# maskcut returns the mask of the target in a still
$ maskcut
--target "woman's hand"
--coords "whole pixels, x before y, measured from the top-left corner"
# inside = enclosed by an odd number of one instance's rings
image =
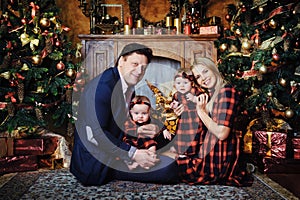
[[[200,110],[204,111],[206,110],[206,106],[209,99],[209,98],[208,94],[204,93],[202,95],[201,93],[198,97],[197,102],[197,110],[202,111]]]

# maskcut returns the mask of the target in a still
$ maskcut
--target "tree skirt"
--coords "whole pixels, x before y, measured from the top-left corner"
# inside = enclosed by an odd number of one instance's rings
[[[0,199],[52,199],[50,200],[59,199],[120,199],[124,200],[135,199],[145,199],[149,200],[162,199],[232,199],[252,199],[256,200],[261,199],[286,199],[283,193],[276,191],[270,183],[267,183],[259,177],[254,175],[255,180],[251,187],[243,187],[241,188],[228,186],[206,185],[202,185],[192,186],[185,184],[167,185],[144,183],[125,181],[114,181],[102,186],[92,186],[86,187],[80,184],[70,172],[65,167],[64,169],[54,170],[42,170],[30,172],[24,172],[7,174],[0,177]]]

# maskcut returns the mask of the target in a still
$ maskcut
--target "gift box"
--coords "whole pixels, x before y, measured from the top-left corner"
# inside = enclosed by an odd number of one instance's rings
[[[64,163],[63,158],[56,158],[55,156],[51,155],[46,155],[42,156],[38,156],[38,164],[39,168],[57,169],[60,169],[64,167]]]
[[[9,137],[1,137],[0,140],[0,158],[6,156],[12,156],[14,152],[13,145],[14,147],[14,142],[13,138]]]
[[[292,140],[292,144],[294,149],[300,149],[300,138],[293,138]]]
[[[300,159],[300,148],[298,149],[293,149],[294,153],[294,159]]]
[[[200,35],[213,34],[218,34],[219,32],[219,27],[217,26],[202,26],[204,27],[200,27],[200,32],[199,30]]]
[[[14,156],[4,157],[0,158],[0,175],[8,173],[16,172],[33,171],[38,169],[37,156],[35,155],[27,155],[25,156]]]
[[[43,138],[25,139],[15,139],[14,142],[14,155],[49,155],[54,153],[57,148],[58,144],[58,138],[54,137],[41,137]]]
[[[270,157],[281,158],[286,158],[287,137],[287,133],[276,132],[260,131],[256,131],[255,130],[254,135],[257,141],[258,142],[257,147],[258,154],[264,157]]]
[[[272,157],[260,157],[260,158],[257,164],[258,168],[258,170],[262,173],[268,174],[277,173],[282,173],[291,174],[300,173],[300,167],[299,169],[300,160],[289,159],[285,159]]]

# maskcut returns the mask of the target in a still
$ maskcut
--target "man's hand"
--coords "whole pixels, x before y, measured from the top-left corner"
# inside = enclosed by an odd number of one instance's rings
[[[133,157],[133,160],[137,162],[139,165],[140,166],[145,169],[149,169],[155,165],[160,160],[157,157],[156,153],[147,149],[137,149]]]
[[[148,124],[146,125],[140,126],[137,130],[137,135],[138,133],[139,137],[146,138],[146,137],[150,138],[154,138],[158,133],[159,131],[159,127],[157,125],[153,124]]]

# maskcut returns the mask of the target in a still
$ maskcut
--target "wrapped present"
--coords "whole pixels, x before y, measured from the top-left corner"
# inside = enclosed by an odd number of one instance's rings
[[[0,158],[6,156],[12,156],[14,152],[13,151],[14,142],[13,138],[9,137],[1,137],[0,140]]]
[[[55,156],[51,155],[45,155],[41,156],[38,156],[38,164],[39,168],[57,169],[60,169],[64,167],[64,163],[63,158],[56,158]]]
[[[199,30],[200,35],[213,34],[218,34],[219,32],[219,26],[215,26],[217,25],[213,26],[204,26],[200,27],[200,32]]]
[[[294,159],[300,159],[300,148],[298,149],[293,149],[294,153]]]
[[[254,134],[255,137],[258,141],[258,154],[263,156],[264,157],[269,157],[282,158],[286,158],[287,135],[288,134],[279,132],[259,131],[255,131]]]
[[[57,148],[58,144],[58,138],[54,137],[40,137],[42,138],[27,139],[29,138],[21,139],[15,139],[14,142],[14,155],[49,155],[54,153]]]
[[[300,162],[297,162],[293,159],[286,159],[271,157],[260,157],[258,164],[257,162],[258,170],[261,171],[261,172],[266,174],[277,173],[285,173],[287,174],[300,173],[300,169],[299,166]]]
[[[300,149],[300,138],[298,137],[294,138],[292,140],[292,145],[294,149]]]
[[[29,171],[33,171],[38,169],[37,156],[35,155],[28,155],[24,156],[12,156],[4,157],[0,158],[0,175],[8,173],[17,172]]]

